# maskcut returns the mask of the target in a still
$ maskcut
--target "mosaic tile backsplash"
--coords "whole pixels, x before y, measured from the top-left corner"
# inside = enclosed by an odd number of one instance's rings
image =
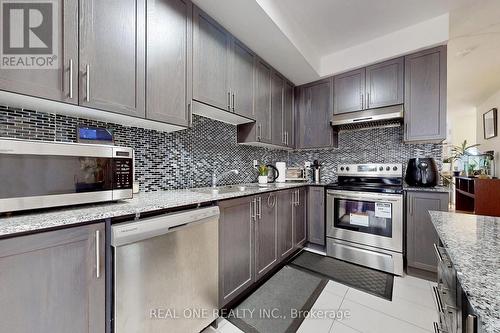
[[[403,135],[401,127],[369,129],[341,132],[339,136],[339,148],[308,151],[288,151],[240,145],[236,143],[236,126],[194,115],[192,128],[172,133],[164,133],[156,131],[101,122],[85,119],[34,111],[0,107],[0,137],[10,137],[37,140],[69,142],[76,142],[76,127],[81,126],[104,127],[113,129],[115,137],[115,144],[135,148],[136,179],[140,182],[141,191],[149,191],[210,186],[212,172],[238,169],[240,174],[227,176],[219,181],[219,185],[249,182],[256,182],[257,172],[252,166],[252,160],[268,163],[283,161],[290,165],[297,166],[316,159],[323,163],[322,174],[322,181],[330,182],[336,179],[335,168],[340,163],[366,163],[371,162],[406,163],[407,158],[431,156],[440,161],[442,154],[442,144],[402,144]]]

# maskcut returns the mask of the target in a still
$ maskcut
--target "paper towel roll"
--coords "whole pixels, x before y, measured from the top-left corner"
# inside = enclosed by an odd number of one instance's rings
[[[277,179],[276,178],[276,182],[285,182],[286,176],[286,163],[284,162],[276,162],[276,167],[279,173],[279,175]]]

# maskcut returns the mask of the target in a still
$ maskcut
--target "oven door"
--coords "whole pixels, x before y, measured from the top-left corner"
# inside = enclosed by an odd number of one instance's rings
[[[403,197],[399,194],[388,194],[333,190],[327,190],[327,224],[328,228],[327,235],[337,239],[375,247],[393,251],[402,252],[403,214]]]

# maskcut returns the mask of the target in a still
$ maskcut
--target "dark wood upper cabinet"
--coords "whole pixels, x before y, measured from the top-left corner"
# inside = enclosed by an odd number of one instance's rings
[[[236,199],[221,201],[219,204],[220,211],[219,230],[219,306],[223,306],[233,299],[254,282],[254,249],[253,222],[255,209],[254,202],[254,197],[245,197]]]
[[[363,110],[365,107],[365,70],[363,67],[362,69],[351,71],[334,77],[334,106],[333,110],[334,114],[339,114]]]
[[[146,88],[146,115],[148,119],[184,126],[190,126],[190,110],[192,77],[191,68],[191,54],[192,26],[191,22],[192,14],[192,3],[188,0],[147,0],[147,55]]]
[[[109,0],[105,1],[91,0],[81,0],[80,5],[80,60],[80,82],[79,105],[140,117],[145,117],[145,29],[146,7],[145,0]]]
[[[102,223],[6,239],[0,241],[0,284],[2,288],[0,322],[1,331],[23,333],[39,332],[62,333],[104,333],[106,325],[105,293],[105,245],[104,224]],[[29,319],[21,319],[23,313],[29,313]],[[99,237],[99,244],[95,241]]]
[[[405,95],[404,99],[405,115],[405,142],[439,142],[446,139],[446,111],[447,65],[446,46],[442,46],[413,54],[405,57]]]
[[[231,77],[230,81],[231,101],[231,111],[248,118],[254,119],[254,55],[252,51],[235,38],[232,38],[231,49],[232,47],[232,57],[230,73]]]
[[[434,244],[438,245],[439,238],[431,221],[429,213],[430,210],[439,211],[448,211],[449,193],[423,192],[407,192],[406,202],[407,228],[407,263],[408,267],[414,268],[434,273],[437,272],[437,260],[434,248]]]
[[[53,69],[7,69],[3,67],[0,68],[0,89],[2,90],[59,101],[75,104],[78,104],[78,1],[65,1],[57,0],[58,18],[57,26],[59,26],[56,43],[58,44],[58,51],[57,58],[59,62],[59,68]]]
[[[273,72],[272,76],[271,95],[271,112],[272,132],[271,130],[272,138],[272,143],[276,145],[283,145],[285,141],[283,124],[284,108],[284,87],[285,81],[277,72]]]
[[[256,120],[255,127],[257,141],[265,143],[272,143],[271,99],[272,73],[272,68],[262,61],[263,60],[257,59],[255,67],[256,78],[255,81],[255,116]]]
[[[403,104],[404,100],[404,58],[398,58],[370,66],[366,68],[366,100],[365,109],[376,108],[400,104]]]
[[[270,193],[256,197],[257,212],[255,226],[255,253],[256,267],[255,269],[256,279],[258,279],[264,275],[277,264],[278,260],[277,241],[277,219],[276,210],[277,198],[275,193]]]
[[[193,12],[193,99],[198,101],[224,110],[231,111],[231,97],[229,85],[230,49],[231,35],[209,16],[194,5]]]
[[[330,124],[333,109],[332,88],[332,79],[328,78],[299,87],[297,92],[296,109],[296,118],[297,120],[295,128],[297,148],[315,148],[332,147],[337,144],[334,131]]]
[[[284,133],[283,133],[285,141],[285,145],[289,147],[295,147],[294,124],[294,87],[290,82],[285,82],[284,91],[283,114],[283,125]]]

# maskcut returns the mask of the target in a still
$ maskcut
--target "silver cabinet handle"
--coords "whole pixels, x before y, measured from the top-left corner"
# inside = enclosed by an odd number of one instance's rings
[[[72,99],[73,99],[73,59],[70,59],[69,64],[69,98]]]
[[[370,102],[370,94],[368,91],[367,95],[366,104],[366,108],[369,108]]]
[[[228,91],[228,103],[227,107],[228,105],[228,109],[230,112],[231,108],[231,93],[232,92]]]
[[[438,257],[439,262],[443,262],[443,258],[436,244],[435,243],[433,244],[436,255],[437,259]]]
[[[235,109],[235,95],[236,94],[232,93],[232,110],[234,113]]]
[[[191,108],[191,103],[188,103],[187,107],[188,109],[188,115],[189,119],[188,121],[188,125],[190,128],[193,124],[193,116]]]
[[[300,205],[300,190],[297,190],[297,205]]]
[[[95,232],[95,248],[96,254],[95,252],[96,258],[96,278],[99,279],[101,274],[100,271],[100,232],[101,231],[97,230]]]
[[[477,333],[477,316],[469,314],[467,317],[466,322],[466,333]]]
[[[361,94],[360,97],[361,105],[361,109],[364,109],[364,94]]]
[[[260,142],[262,135],[262,129],[261,124],[258,124],[257,127],[257,140],[259,140]]]
[[[87,64],[86,67],[86,101],[89,102],[90,102],[90,65]]]
[[[261,219],[262,217],[262,198],[260,197],[257,198],[258,206],[258,214],[257,212],[258,219]]]
[[[441,298],[439,294],[439,289],[438,291],[437,287],[434,286],[432,287],[435,300],[437,305],[437,309],[439,313],[444,313],[443,305],[442,302]]]

